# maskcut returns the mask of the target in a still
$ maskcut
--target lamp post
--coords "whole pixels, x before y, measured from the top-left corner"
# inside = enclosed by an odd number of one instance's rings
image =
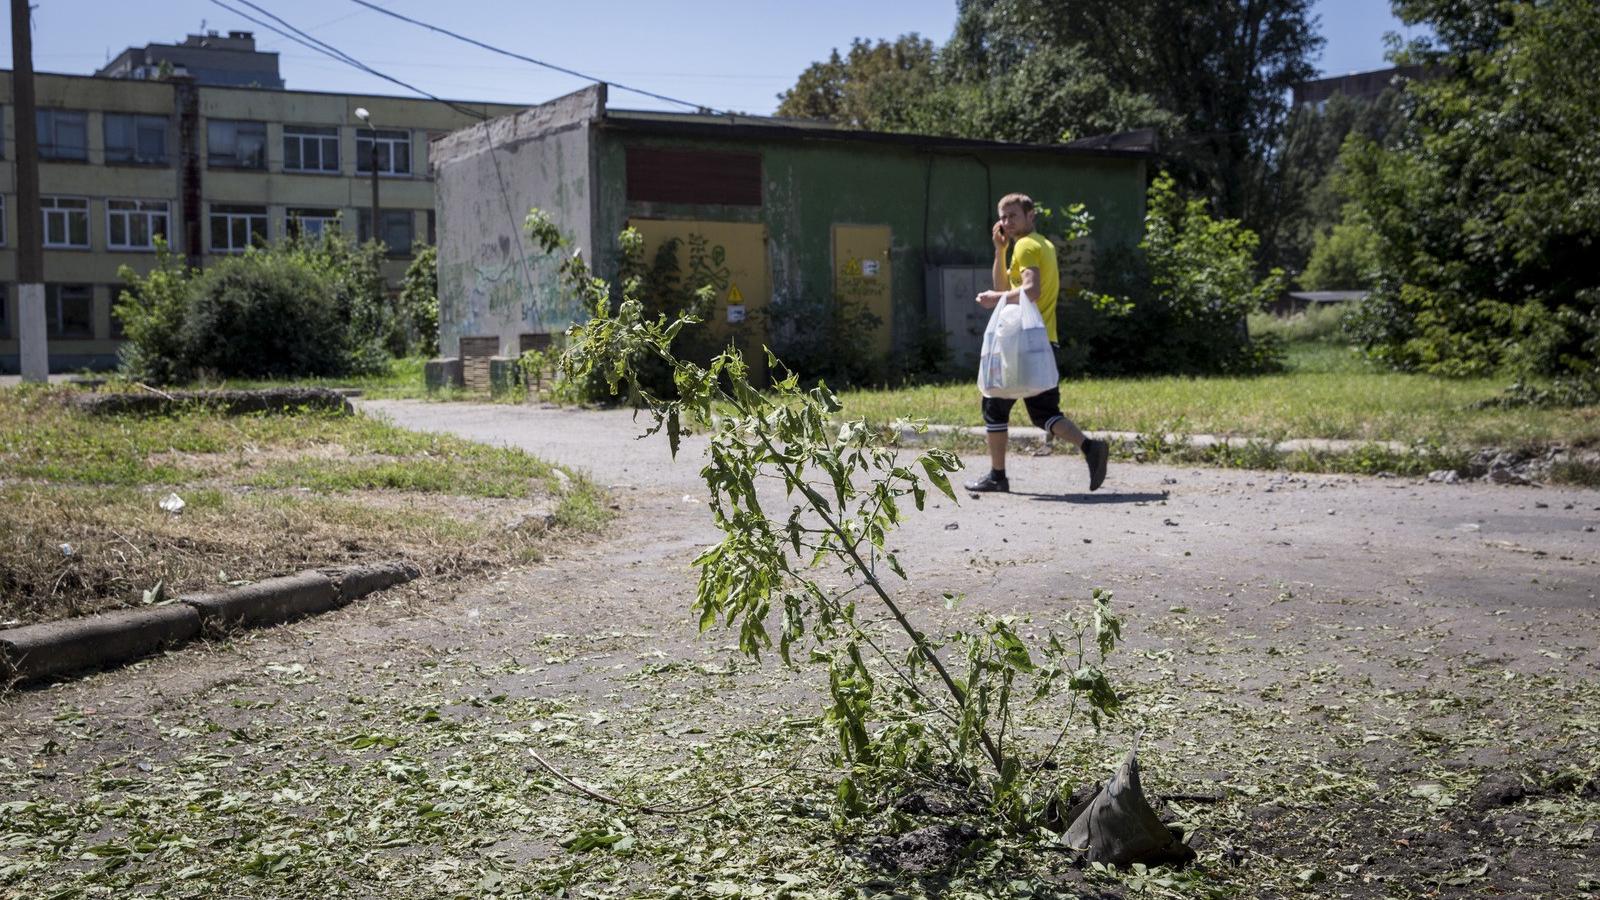
[[[380,211],[379,198],[378,146],[376,129],[371,120],[371,113],[365,107],[357,107],[354,112],[355,116],[365,124],[372,133],[370,145],[369,165],[371,174],[371,190],[370,235],[373,240],[382,240],[378,237],[380,233],[379,216]]]

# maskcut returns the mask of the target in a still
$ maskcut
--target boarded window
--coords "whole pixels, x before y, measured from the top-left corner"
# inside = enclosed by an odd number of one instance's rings
[[[761,206],[761,159],[760,154],[632,147],[626,153],[627,199],[634,202],[648,202]]]

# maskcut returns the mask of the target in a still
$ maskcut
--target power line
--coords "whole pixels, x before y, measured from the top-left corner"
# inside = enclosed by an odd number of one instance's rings
[[[248,0],[236,0],[283,25],[287,32],[228,5],[220,0],[211,0],[212,3],[299,44],[379,78],[385,80],[479,120],[473,127],[482,129],[489,156],[493,166],[505,209],[513,234],[518,236],[518,261],[520,270],[524,278],[530,299],[537,295],[525,253],[521,252],[520,230],[486,119],[491,118],[488,114],[442,98],[363,63],[333,45],[315,38],[267,10]],[[378,234],[379,223],[375,220],[371,224],[373,237]],[[536,305],[530,307],[536,320],[540,319],[538,309]]]
[[[255,24],[316,52],[429,99],[444,104],[457,111],[482,121],[491,117],[485,113],[437,96],[421,88],[378,70],[358,60],[332,45],[315,38],[265,9],[248,0],[235,0],[280,24],[281,28],[255,17],[220,0],[210,0],[213,4],[242,17]]]
[[[390,10],[368,0],[351,0],[356,4],[399,20],[442,34],[485,50],[595,83],[605,83],[615,88],[666,102],[712,113],[718,112],[707,106],[596,77],[568,68],[498,47]]]

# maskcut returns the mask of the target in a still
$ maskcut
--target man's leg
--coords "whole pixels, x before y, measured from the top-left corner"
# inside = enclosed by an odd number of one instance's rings
[[[1105,441],[1088,438],[1079,427],[1061,412],[1059,388],[1053,388],[1040,394],[1027,398],[1025,404],[1031,420],[1039,427],[1047,432],[1072,443],[1082,451],[1090,473],[1090,491],[1097,490],[1104,481],[1109,455],[1109,446]]]
[[[963,484],[967,490],[977,492],[1009,492],[1009,484],[1005,469],[1005,462],[1008,440],[1008,424],[1014,400],[998,398],[983,398],[981,406],[986,430],[986,440],[991,466],[990,472],[982,478]]]

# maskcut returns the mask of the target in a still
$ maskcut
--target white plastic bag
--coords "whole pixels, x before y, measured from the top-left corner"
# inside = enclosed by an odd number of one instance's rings
[[[1059,386],[1059,375],[1042,316],[1035,303],[1024,296],[1017,304],[1000,302],[993,312],[985,331],[977,384],[984,397],[1022,399]]]

